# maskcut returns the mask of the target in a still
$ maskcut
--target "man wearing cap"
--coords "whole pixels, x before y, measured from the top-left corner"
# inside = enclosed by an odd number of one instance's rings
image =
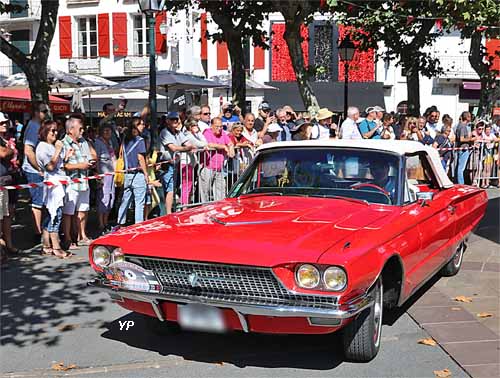
[[[36,147],[39,141],[38,133],[42,122],[46,119],[49,111],[48,105],[41,102],[36,102],[33,107],[32,117],[26,128],[23,141],[24,147],[24,158],[22,166],[23,171],[28,183],[41,183],[43,180],[43,171],[38,165],[35,153]],[[35,228],[35,240],[39,243],[42,231],[41,227],[43,200],[43,194],[44,188],[40,186],[41,187],[31,188],[29,190],[31,198],[31,205]]]
[[[259,105],[258,110],[258,116],[255,120],[254,124],[254,128],[257,132],[261,133],[263,130],[267,120],[268,120],[271,111],[271,107],[268,103],[264,101]],[[266,134],[265,130],[264,133],[260,136],[262,137]],[[269,123],[266,124],[269,126]]]
[[[230,130],[233,124],[241,121],[241,115],[240,117],[241,111],[240,107],[234,106],[230,103],[227,103],[222,106],[221,113],[219,116],[222,120],[224,130]]]
[[[358,126],[356,122],[359,118],[359,109],[356,107],[349,107],[347,111],[347,117],[342,124],[340,131],[340,138],[345,139],[356,140],[363,139],[360,133]]]
[[[382,120],[385,110],[385,109],[377,105],[373,107],[376,113],[375,120],[376,123],[378,127],[382,126],[383,122],[383,120]]]
[[[333,122],[332,124],[332,119],[333,113],[327,108],[321,108],[318,112],[315,118],[317,122],[313,127],[311,133],[311,139],[326,140],[330,139],[331,132],[335,134],[336,126]]]
[[[366,117],[359,125],[359,129],[363,139],[381,139],[379,128],[376,123],[375,118],[376,120],[376,111],[374,107],[368,107],[365,112],[367,113]]]
[[[278,141],[278,138],[280,133],[283,129],[276,123],[271,123],[267,128],[267,132],[262,139],[264,144]]]
[[[161,180],[164,191],[166,194],[166,209],[168,215],[172,212],[174,186],[174,165],[172,161],[175,152],[188,152],[196,148],[196,147],[191,144],[185,134],[180,131],[180,120],[178,112],[169,112],[166,117],[166,127],[160,132],[160,141],[161,145],[160,149],[161,155],[161,160],[167,162],[165,173],[161,176]]]

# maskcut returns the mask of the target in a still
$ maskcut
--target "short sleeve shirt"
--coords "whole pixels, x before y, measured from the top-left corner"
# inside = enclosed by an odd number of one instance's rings
[[[460,142],[461,137],[462,137],[466,138],[470,136],[470,131],[467,125],[468,124],[464,124],[460,123],[457,127],[456,132],[456,143],[458,147],[469,147],[471,143],[469,142]]]
[[[132,140],[127,143],[124,143],[124,149],[123,151],[125,164],[125,168],[128,169],[136,168],[140,167],[139,163],[138,154],[146,154],[146,147],[144,139],[138,136]]]
[[[38,164],[46,174],[48,176],[61,175],[65,175],[63,167],[63,163],[64,153],[62,150],[54,170],[50,171],[46,170],[46,166],[52,159],[56,150],[54,145],[43,141],[37,145],[36,150],[36,159]]]
[[[173,133],[166,127],[161,131],[160,136],[162,156],[162,160],[168,160],[172,159],[173,154],[168,147],[168,145],[172,144],[176,146],[181,146],[188,142],[188,138],[184,133],[180,132]]]
[[[30,120],[26,128],[24,136],[24,144],[31,146],[35,150],[38,144],[39,140],[38,134],[40,127],[40,123],[34,120]],[[24,156],[23,164],[22,165],[22,169],[27,172],[34,173],[38,173],[38,171],[32,167],[27,158],[27,156]]]
[[[359,130],[362,135],[373,130],[373,129],[377,128],[377,125],[375,121],[369,121],[368,119],[364,119],[359,125]],[[378,131],[374,133],[370,139],[381,139],[379,132]]]
[[[66,135],[62,141],[64,145],[64,152],[72,148],[74,152],[67,162],[67,163],[71,164],[75,164],[82,163],[88,161],[88,157],[85,152],[89,150],[87,142],[83,139],[76,142],[72,140],[70,136]],[[79,169],[67,171],[67,175],[71,178],[82,178],[88,175],[88,170],[82,170]],[[85,191],[89,189],[87,181],[79,183],[73,183],[69,186],[74,190],[79,191]]]
[[[205,167],[212,170],[221,171],[223,167],[226,156],[226,152],[223,150],[212,150],[205,153],[204,162]],[[207,129],[203,134],[208,143],[220,144],[225,145],[230,145],[231,141],[228,135],[223,131],[218,137],[213,133],[212,129]]]

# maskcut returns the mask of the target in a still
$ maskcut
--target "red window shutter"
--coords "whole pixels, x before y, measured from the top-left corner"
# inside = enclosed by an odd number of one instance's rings
[[[254,46],[254,69],[264,69],[265,67],[265,51],[262,47]]]
[[[491,63],[490,70],[493,70],[500,71],[500,58],[497,54],[500,50],[500,40],[496,39],[488,39],[486,41],[487,59],[490,60],[491,58]],[[497,75],[498,78],[500,75]]]
[[[113,33],[113,48],[114,56],[127,56],[127,13],[112,13]]]
[[[59,38],[60,54],[60,58],[64,59],[65,58],[72,58],[72,44],[71,21],[71,16],[59,16]]]
[[[202,13],[200,18],[200,22],[201,46],[201,60],[207,60],[207,55],[208,57],[207,50],[207,39],[206,35],[207,29],[207,15],[206,13]]]
[[[160,12],[156,15],[155,38],[155,49],[158,54],[166,53],[167,51],[166,41],[167,37],[166,35],[161,34],[160,30],[160,26],[162,23],[166,23],[167,17],[166,13],[167,12],[164,11]]]
[[[228,68],[228,51],[227,44],[224,42],[217,42],[217,70],[227,70]]]
[[[109,24],[109,13],[103,14],[98,14],[98,47],[99,53],[98,51],[99,56],[106,57],[110,57],[110,45]]]

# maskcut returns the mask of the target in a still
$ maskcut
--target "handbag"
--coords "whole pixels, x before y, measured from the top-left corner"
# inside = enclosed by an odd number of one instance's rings
[[[116,159],[115,169],[114,182],[116,187],[123,187],[125,179],[125,175],[124,172],[119,172],[124,170],[125,166],[124,158],[123,153],[123,143],[120,147],[119,156],[117,160]]]

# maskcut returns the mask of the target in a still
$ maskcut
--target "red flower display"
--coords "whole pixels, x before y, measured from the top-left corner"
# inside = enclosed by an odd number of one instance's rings
[[[368,51],[356,51],[352,60],[349,64],[349,82],[373,82],[375,79],[375,55],[373,49]],[[339,37],[339,41],[341,41],[349,30],[350,29],[342,25],[338,25]],[[344,62],[339,58],[339,70],[338,81],[344,81]],[[356,41],[353,42],[356,46]]]
[[[285,29],[285,23],[272,23],[272,30],[273,33],[272,37],[271,52],[272,66],[271,75],[272,81],[288,82],[296,80],[287,45],[283,37]],[[304,39],[302,43],[302,47],[304,60],[307,66],[309,58],[309,46],[308,37],[309,35],[307,27],[302,27],[301,34]]]

